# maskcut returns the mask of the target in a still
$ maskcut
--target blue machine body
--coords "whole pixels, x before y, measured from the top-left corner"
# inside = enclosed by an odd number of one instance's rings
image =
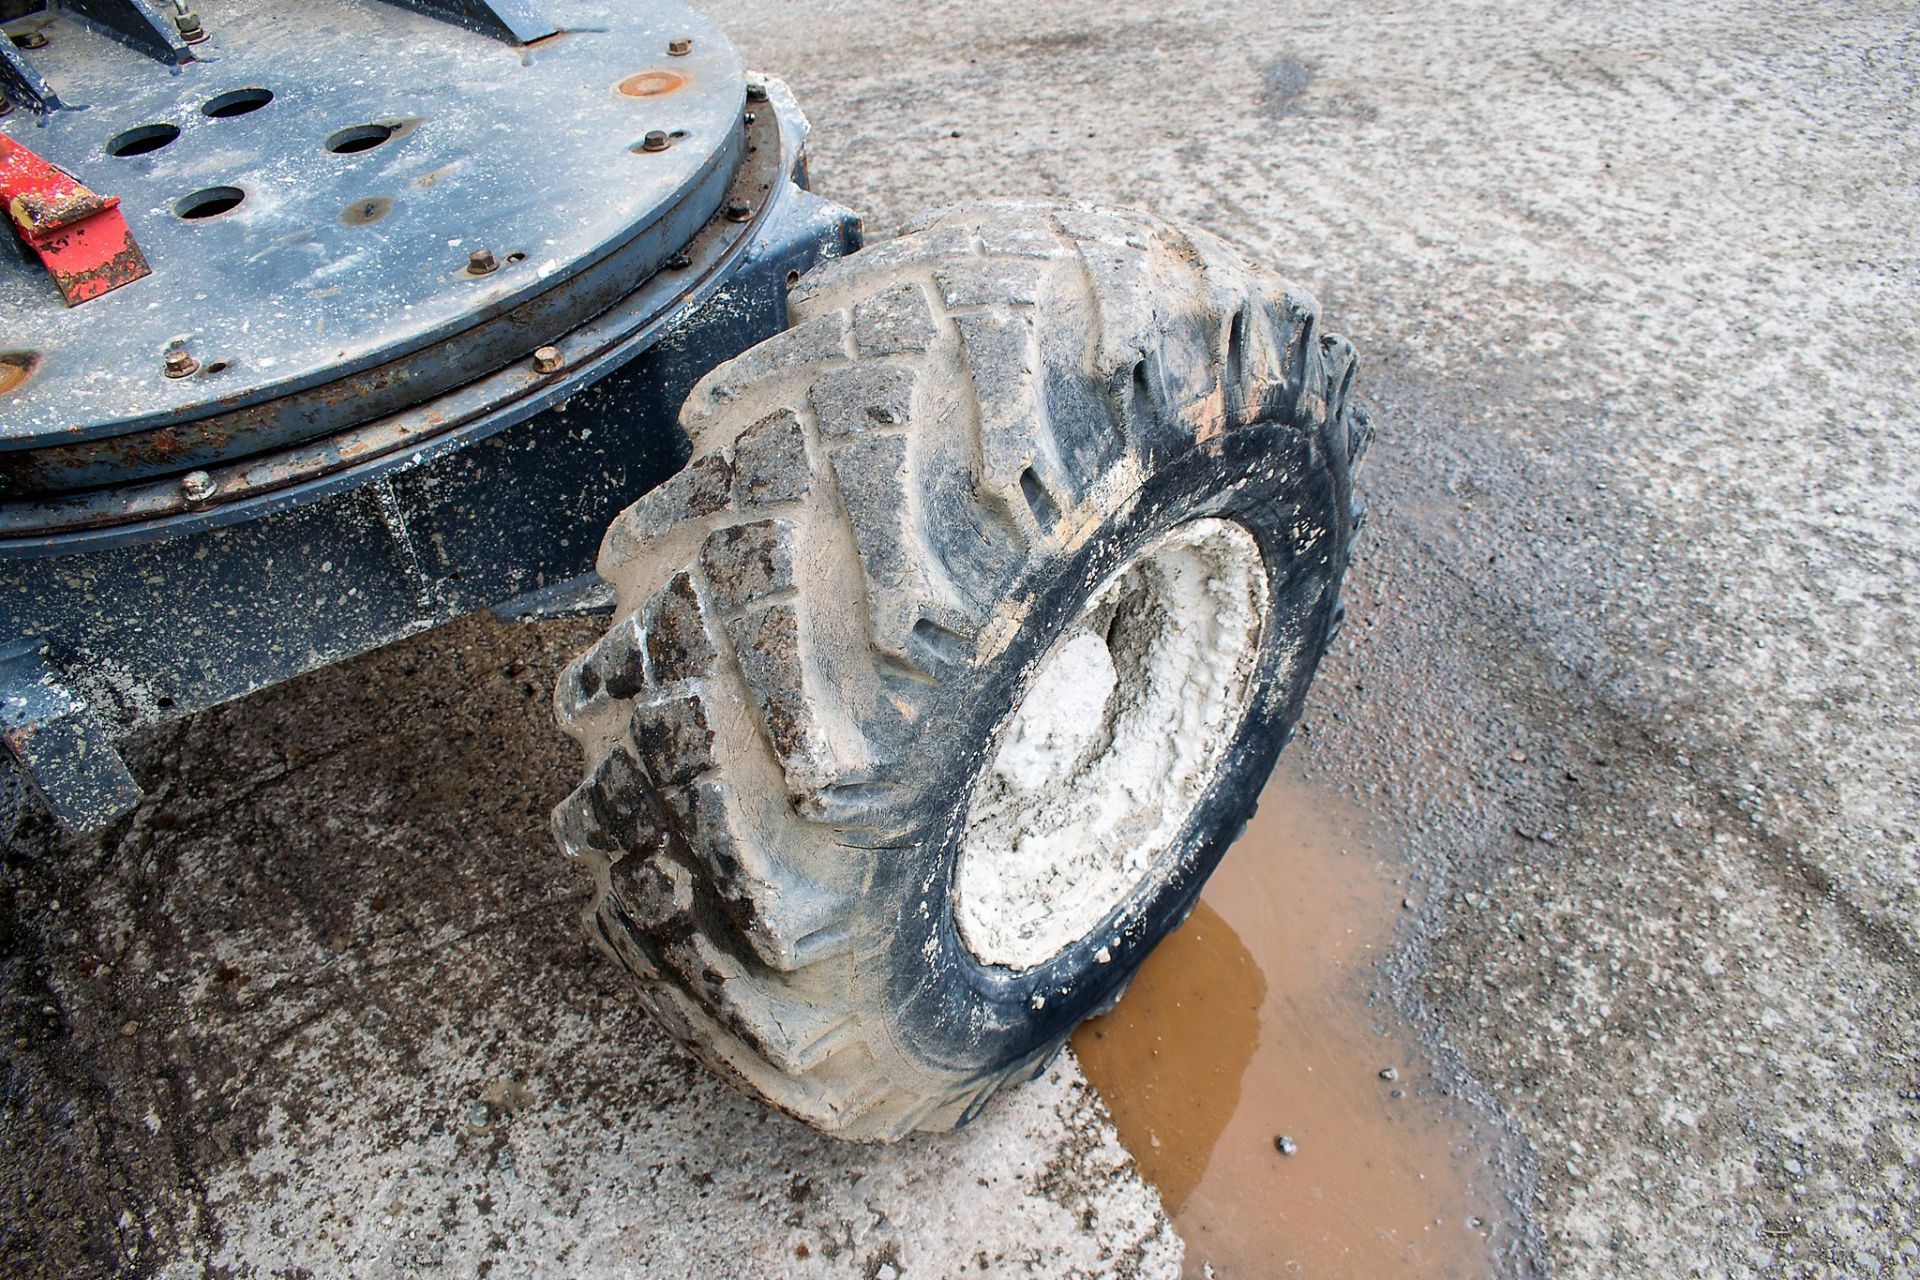
[[[117,196],[152,274],[70,308],[30,254],[0,255],[0,736],[53,811],[74,828],[100,827],[139,797],[115,746],[128,732],[220,702],[480,609],[529,618],[595,607],[603,596],[591,564],[608,520],[686,461],[677,408],[706,371],[785,326],[787,286],[817,262],[858,248],[858,219],[806,190],[805,120],[783,85],[747,74],[721,32],[680,3],[591,4],[547,0],[224,0],[199,13],[145,0],[77,0],[35,7],[5,23],[2,131],[104,195]]]

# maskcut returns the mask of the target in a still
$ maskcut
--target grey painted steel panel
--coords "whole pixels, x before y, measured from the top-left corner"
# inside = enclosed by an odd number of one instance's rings
[[[711,23],[671,0],[628,6],[546,4],[562,33],[524,48],[376,0],[233,1],[189,64],[170,70],[64,15],[53,15],[32,63],[74,109],[0,118],[0,128],[122,202],[154,275],[72,310],[62,306],[37,264],[0,260],[0,350],[33,352],[34,374],[0,401],[0,454],[113,437],[121,447],[0,458],[13,491],[52,491],[171,471],[322,435],[425,398],[520,356],[614,300],[655,269],[714,214],[740,157],[745,80],[736,52]],[[178,137],[153,151],[113,156],[115,140],[151,124],[178,128]],[[241,115],[206,114],[224,95],[258,88],[273,97]],[[244,197],[230,212],[194,218],[196,194],[228,188]],[[183,343],[200,364],[192,377],[163,378],[163,355]],[[467,264],[475,248],[493,252],[498,269],[474,274]],[[633,149],[653,129],[673,135],[666,151]],[[666,51],[681,36],[694,42],[684,57]]]

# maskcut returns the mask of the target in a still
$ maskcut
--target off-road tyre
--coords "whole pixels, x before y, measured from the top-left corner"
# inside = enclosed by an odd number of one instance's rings
[[[611,630],[559,678],[558,720],[586,749],[588,778],[554,812],[557,839],[593,884],[586,929],[636,980],[644,1005],[712,1067],[744,1090],[832,1134],[869,1141],[965,1123],[1000,1086],[1038,1072],[1082,1019],[1111,1005],[1147,952],[1189,912],[1208,873],[1244,826],[1340,618],[1339,587],[1356,521],[1349,474],[1371,431],[1349,399],[1355,362],[1348,342],[1321,331],[1312,298],[1256,275],[1220,240],[1133,212],[1000,205],[944,211],[809,275],[791,292],[791,328],[716,369],[693,390],[680,419],[693,448],[689,465],[611,523],[597,565],[619,596]],[[1152,869],[1092,928],[1031,965],[982,961],[955,919],[955,875],[975,796],[1042,661],[1122,567],[1180,530],[1224,528],[1254,555],[1265,613],[1245,658],[1243,703]],[[1186,627],[1160,604],[1154,637]]]

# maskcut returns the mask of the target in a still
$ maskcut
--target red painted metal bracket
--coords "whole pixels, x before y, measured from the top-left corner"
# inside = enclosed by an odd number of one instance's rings
[[[75,306],[150,274],[150,268],[135,241],[115,197],[96,194],[60,168],[5,135],[0,135],[0,197],[20,237],[40,256],[69,307]]]

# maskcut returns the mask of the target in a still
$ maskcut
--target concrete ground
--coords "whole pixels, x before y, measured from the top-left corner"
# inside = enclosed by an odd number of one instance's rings
[[[1044,1275],[1165,1275],[1180,1247],[1070,1062],[962,1133],[885,1150],[842,1145],[734,1095],[650,1026],[574,921],[586,894],[552,847],[545,813],[579,768],[576,748],[551,727],[550,692],[556,669],[596,635],[592,622],[516,627],[479,620],[450,627],[156,734],[132,763],[154,794],[112,841],[11,859],[6,1011],[12,1020],[0,1180],[6,1194],[0,1273],[12,1276],[817,1276],[956,1273],[979,1265]]]
[[[785,76],[813,114],[815,184],[886,230],[917,208],[973,193],[1129,202],[1207,225],[1315,292],[1366,358],[1364,393],[1382,429],[1367,476],[1373,521],[1349,597],[1354,612],[1294,751],[1397,827],[1416,888],[1393,964],[1399,999],[1523,1153],[1526,1222],[1512,1270],[1576,1277],[1920,1274],[1920,819],[1915,334],[1920,311],[1920,41],[1906,5],[1218,4],[727,2],[711,6],[755,65]],[[839,1148],[732,1098],[651,1036],[571,929],[574,891],[546,850],[541,816],[574,764],[544,716],[549,673],[586,632],[467,623],[188,722],[148,743],[137,765],[156,798],[110,847],[8,851],[3,1245],[9,1274],[952,1275],[984,1254],[987,1273],[1168,1275],[1178,1246],[1068,1062],[961,1134],[883,1151]]]

